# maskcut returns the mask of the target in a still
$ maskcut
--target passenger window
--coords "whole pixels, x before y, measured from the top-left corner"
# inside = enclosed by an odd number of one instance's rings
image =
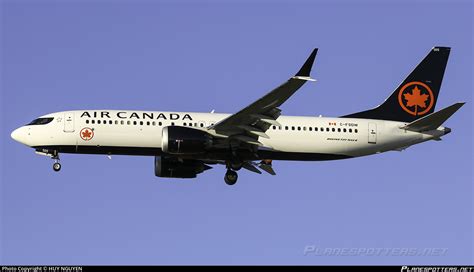
[[[161,126],[162,126],[162,122],[159,122],[158,125]]]
[[[303,131],[306,131],[306,127],[303,127]]]
[[[295,130],[295,128],[296,127],[292,126],[292,130]]]
[[[309,127],[309,131],[312,131],[312,127]]]
[[[171,122],[171,126],[174,126],[176,124],[173,122]]]
[[[335,132],[335,128],[332,128],[332,132]]]
[[[276,130],[276,126],[271,127],[274,129],[272,130]]]
[[[201,128],[204,127],[204,123],[200,123],[200,126]]]
[[[337,132],[341,132],[341,128],[336,129],[339,131]]]
[[[140,121],[140,125],[143,125],[143,121]]]
[[[285,130],[288,130],[288,126],[285,126]]]
[[[133,125],[137,125],[137,121],[133,121]]]
[[[345,129],[344,127],[343,132],[346,133],[347,131],[346,127]]]
[[[97,124],[101,124],[101,120],[99,120],[98,119]]]
[[[147,126],[151,125],[150,124],[149,120],[148,122],[147,120]]]
[[[111,120],[109,120],[109,124],[112,125],[113,123],[113,121]]]
[[[86,120],[86,124],[89,124],[89,120]]]
[[[156,122],[154,120],[152,123],[152,126],[155,126],[156,124]]]
[[[94,124],[95,124],[95,120],[91,120],[91,123]]]
[[[124,125],[124,121],[122,119],[120,122],[121,125]]]
[[[117,120],[115,120],[115,124],[118,125],[119,123],[119,121]]]
[[[352,133],[352,129],[349,129],[349,133]]]
[[[184,121],[183,126],[186,126],[188,124],[185,122]]]
[[[354,132],[357,133],[358,133],[358,129],[355,129]]]
[[[131,123],[131,121],[127,121],[127,125],[130,125]]]
[[[318,127],[315,127],[314,130],[317,131],[318,131]]]
[[[326,132],[329,132],[331,130],[328,128],[326,128]]]

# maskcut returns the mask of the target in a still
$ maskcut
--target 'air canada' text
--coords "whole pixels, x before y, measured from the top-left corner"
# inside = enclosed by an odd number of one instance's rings
[[[168,113],[152,112],[134,112],[119,111],[111,114],[120,119],[142,119],[163,120],[193,120],[189,114]],[[81,114],[81,118],[85,117],[90,118],[112,118],[110,111],[104,111],[96,112],[98,111],[90,112],[86,111]]]

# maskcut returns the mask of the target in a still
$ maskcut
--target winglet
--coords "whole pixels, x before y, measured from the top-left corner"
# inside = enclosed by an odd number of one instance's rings
[[[296,78],[300,78],[303,79],[307,78],[306,80],[310,79],[310,75],[311,69],[313,65],[316,55],[318,51],[318,48],[315,48],[310,55],[301,68],[295,76]]]

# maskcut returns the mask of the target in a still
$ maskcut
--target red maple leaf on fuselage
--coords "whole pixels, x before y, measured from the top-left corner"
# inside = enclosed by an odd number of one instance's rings
[[[90,132],[92,131],[86,130],[83,132],[82,133],[83,138],[91,138],[92,133]]]

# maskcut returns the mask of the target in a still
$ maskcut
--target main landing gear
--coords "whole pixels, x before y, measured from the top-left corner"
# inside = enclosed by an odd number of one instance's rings
[[[224,177],[224,179],[227,185],[233,185],[237,182],[238,176],[237,172],[236,172],[232,170],[228,169]]]
[[[57,172],[61,170],[61,164],[58,162],[60,161],[58,152],[54,152],[52,158],[55,161],[53,165],[53,169],[56,173]]]
[[[234,160],[227,161],[226,164],[227,171],[224,177],[224,180],[227,185],[233,185],[237,182],[238,176],[237,171],[241,169],[243,165],[243,163],[241,160],[237,159],[232,159]]]

